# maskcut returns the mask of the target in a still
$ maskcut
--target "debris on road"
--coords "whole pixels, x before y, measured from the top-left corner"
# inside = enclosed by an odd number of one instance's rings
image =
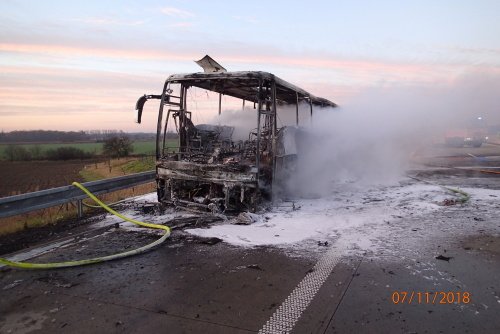
[[[20,280],[16,280],[9,284],[5,286],[4,286],[2,290],[8,290],[13,288],[17,286],[22,283],[23,280],[22,279]]]
[[[246,268],[251,269],[263,271],[263,270],[259,265],[255,264],[249,264],[251,265],[247,265]]]
[[[219,243],[223,240],[222,239],[215,237],[211,237],[213,238],[202,238],[200,242],[200,243],[210,245],[214,245]]]
[[[242,212],[233,220],[234,224],[239,225],[249,225],[254,223],[259,222],[262,220],[262,216],[255,214],[247,212]]]
[[[462,203],[461,201],[454,199],[445,199],[440,203],[439,204],[439,205],[446,206],[451,206]]]
[[[61,276],[57,275],[50,275],[46,276],[37,278],[38,281],[53,285],[53,286],[57,287],[68,288],[79,285],[79,283],[74,283],[69,281],[65,278]]]

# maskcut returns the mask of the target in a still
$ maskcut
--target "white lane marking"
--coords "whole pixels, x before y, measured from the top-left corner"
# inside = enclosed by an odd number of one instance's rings
[[[10,256],[6,257],[9,261],[18,262],[28,260],[33,258],[50,252],[57,248],[61,247],[75,240],[71,239],[69,240],[65,240],[58,242],[53,243],[45,246],[39,247]],[[0,268],[1,268],[7,265],[1,264],[0,263]]]
[[[292,292],[274,313],[258,333],[263,334],[277,334],[288,333],[291,331],[302,314],[326,280],[340,259],[340,251],[331,247],[326,254],[321,257],[314,267],[312,272],[308,273]]]
[[[11,255],[6,256],[7,260],[15,262],[21,262],[32,259],[59,249],[78,244],[82,242],[91,240],[96,238],[101,237],[111,232],[105,230],[104,232],[88,238],[83,237],[77,238],[87,232],[83,232],[71,237],[67,237],[60,241],[55,242],[50,244],[38,247],[24,251],[20,251],[15,253]],[[0,264],[0,268],[8,266],[4,264]],[[90,230],[89,232],[94,230]]]

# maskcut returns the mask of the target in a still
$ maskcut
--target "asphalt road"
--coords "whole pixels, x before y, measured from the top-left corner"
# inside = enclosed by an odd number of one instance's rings
[[[331,238],[328,243],[304,254],[281,247],[261,247],[245,248],[195,237],[178,229],[166,244],[146,254],[111,262],[69,269],[36,271],[0,268],[0,333],[243,333],[258,332],[277,333],[289,331],[293,333],[500,333],[500,221],[498,217],[500,206],[485,206],[479,201],[424,215],[410,215],[401,219],[398,224],[379,240],[380,247],[372,250],[346,251]],[[136,247],[154,240],[157,236],[110,227],[105,233],[91,233],[76,241],[54,249],[34,259],[39,262],[59,261],[89,257]],[[489,175],[479,175],[472,178],[452,169],[445,173],[426,170],[420,172],[420,176],[442,184],[500,189],[500,178]]]

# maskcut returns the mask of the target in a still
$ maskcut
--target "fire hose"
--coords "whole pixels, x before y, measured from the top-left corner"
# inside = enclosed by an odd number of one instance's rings
[[[127,217],[115,211],[101,201],[87,189],[84,186],[77,182],[73,182],[72,185],[79,188],[101,207],[103,208],[112,214],[126,221],[130,222],[139,226],[156,229],[160,229],[165,231],[161,238],[149,244],[136,249],[116,254],[88,259],[71,261],[48,263],[40,263],[20,262],[10,261],[4,258],[0,258],[0,263],[8,266],[29,269],[50,269],[72,267],[85,265],[104,262],[123,258],[143,253],[161,244],[171,235],[171,228],[165,225],[142,222]]]
[[[0,258],[0,263],[8,266],[29,269],[52,269],[79,266],[104,262],[127,257],[143,253],[163,243],[170,235],[171,231],[170,227],[164,225],[142,222],[126,217],[112,209],[101,201],[87,189],[84,186],[77,182],[73,182],[72,184],[80,189],[85,193],[95,202],[100,206],[112,214],[124,220],[143,227],[166,230],[161,238],[145,246],[132,250],[116,254],[106,256],[83,260],[70,261],[50,263],[40,263],[20,262],[10,261],[4,258]],[[444,186],[440,186],[443,188],[460,196],[460,202],[464,203],[468,201],[470,197],[469,194],[459,189]],[[431,182],[410,176],[410,178],[426,183],[436,185]]]
[[[412,176],[407,175],[409,178],[422,182],[432,185],[440,187],[447,191],[451,192],[460,197],[457,202],[463,203],[467,202],[470,198],[470,195],[466,192],[460,189],[441,185],[419,178]]]

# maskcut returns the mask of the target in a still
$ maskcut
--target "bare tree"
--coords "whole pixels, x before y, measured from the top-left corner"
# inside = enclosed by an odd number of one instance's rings
[[[113,157],[123,157],[128,155],[133,152],[133,143],[128,137],[124,136],[114,136],[105,140],[103,144],[103,150],[104,154]]]

